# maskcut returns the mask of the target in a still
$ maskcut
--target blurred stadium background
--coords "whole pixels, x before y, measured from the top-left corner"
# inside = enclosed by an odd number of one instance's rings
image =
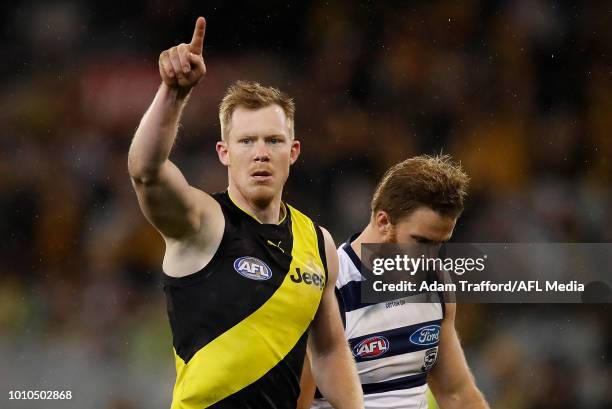
[[[213,149],[220,135],[216,109],[226,87],[236,79],[249,79],[280,87],[296,98],[296,136],[303,142],[303,155],[292,171],[286,198],[330,229],[338,243],[366,223],[374,184],[388,166],[413,154],[447,152],[463,163],[473,181],[467,210],[456,231],[455,241],[486,242],[612,242],[612,64],[612,6],[607,2],[536,1],[388,2],[316,1],[297,4],[276,1],[255,3],[177,1],[172,4],[154,0],[129,2],[14,1],[1,4],[2,53],[0,105],[0,261],[0,408],[75,408],[114,409],[168,408],[174,379],[170,335],[159,278],[164,243],[140,213],[127,174],[127,153],[132,134],[158,86],[157,58],[160,51],[190,38],[198,14],[208,19],[204,53],[209,74],[191,97],[172,158],[195,186],[211,191],[225,189],[226,175]],[[609,305],[461,305],[457,325],[477,382],[494,408],[612,408],[612,321]],[[8,401],[8,390],[72,390],[73,400],[60,402]]]

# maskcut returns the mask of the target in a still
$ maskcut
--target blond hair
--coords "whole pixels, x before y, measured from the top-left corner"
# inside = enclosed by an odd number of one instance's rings
[[[230,124],[233,112],[239,106],[254,110],[276,104],[282,108],[285,114],[288,127],[289,135],[292,139],[294,135],[294,124],[295,106],[293,100],[287,95],[276,88],[263,86],[257,82],[243,81],[237,81],[228,88],[219,108],[219,116],[221,127],[221,135],[223,140],[225,140],[230,131]]]
[[[458,217],[464,209],[464,201],[467,196],[467,189],[469,182],[469,178],[459,164],[454,163],[449,155],[442,155],[436,156],[422,155],[405,160],[391,167],[380,180],[373,197],[371,208],[373,214],[380,210],[387,212],[392,223],[396,223],[402,218],[409,215],[415,209],[422,206],[428,207],[444,215]]]

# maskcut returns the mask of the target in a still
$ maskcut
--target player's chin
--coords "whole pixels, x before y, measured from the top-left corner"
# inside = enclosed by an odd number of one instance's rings
[[[277,193],[279,188],[272,183],[263,183],[259,182],[250,184],[248,191],[251,201],[259,205],[260,206],[264,207],[273,200]]]

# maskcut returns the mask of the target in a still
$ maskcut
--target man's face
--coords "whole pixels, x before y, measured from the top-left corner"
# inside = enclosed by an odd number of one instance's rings
[[[438,245],[447,241],[451,238],[457,219],[456,217],[443,215],[427,207],[419,207],[406,216],[402,218],[396,223],[391,225],[385,241],[393,243],[404,244],[412,244],[416,243],[434,245]]]
[[[233,112],[226,140],[217,144],[217,150],[221,162],[229,168],[230,184],[234,185],[243,197],[259,207],[264,207],[277,196],[280,196],[283,187],[288,177],[290,165],[296,161],[300,151],[300,143],[291,138],[288,127],[287,119],[281,107],[277,105],[271,105],[266,107],[254,110],[238,107]]]

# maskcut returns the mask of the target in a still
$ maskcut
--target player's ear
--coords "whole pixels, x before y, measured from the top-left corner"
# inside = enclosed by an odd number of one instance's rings
[[[295,139],[291,141],[290,164],[292,165],[296,162],[301,150],[301,146],[300,142]]]
[[[220,162],[225,166],[229,166],[230,164],[229,156],[228,151],[227,142],[223,140],[216,142],[216,149]]]
[[[383,210],[378,210],[374,215],[374,225],[381,236],[386,237],[391,230],[392,225],[391,223],[391,219],[388,213]]]

